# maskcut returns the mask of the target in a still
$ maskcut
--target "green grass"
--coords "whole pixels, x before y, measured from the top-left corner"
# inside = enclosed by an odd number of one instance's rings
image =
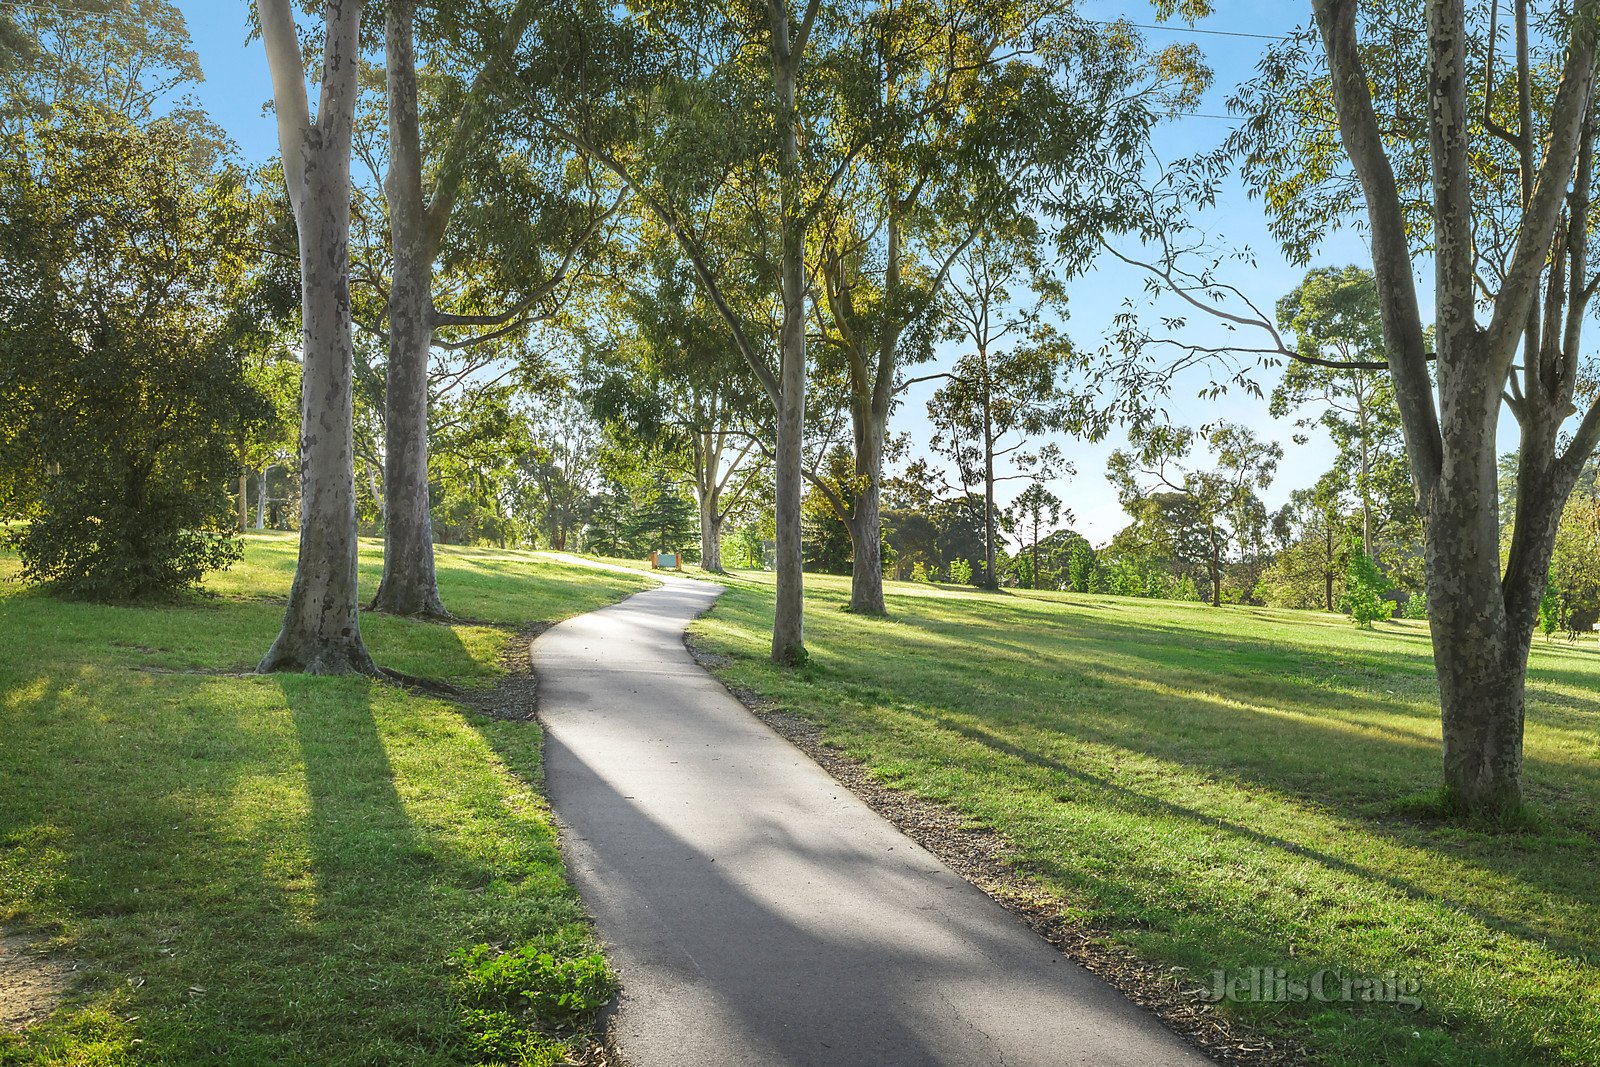
[[[535,1000],[494,989],[468,951],[479,943],[550,958],[541,981],[572,980],[597,997],[605,984],[580,904],[565,878],[540,786],[540,733],[532,723],[498,723],[370,679],[175,673],[248,671],[275,635],[295,561],[292,536],[248,536],[245,562],[208,583],[213,596],[176,606],[114,607],[58,601],[0,582],[0,846],[0,923],[34,932],[83,965],[64,1009],[19,1037],[0,1035],[0,1063],[456,1063],[481,1058],[555,1058],[577,1022],[539,1013]],[[511,625],[583,612],[647,586],[647,580],[556,565],[525,552],[440,548],[440,582],[446,604],[475,622],[448,626],[368,615],[361,621],[366,642],[382,665],[471,687],[493,684]],[[362,581],[375,584],[381,545],[362,543]],[[524,1028],[530,1009],[546,1022],[543,1036]],[[0,552],[0,578],[15,575],[15,559]]]
[[[1223,1009],[1252,1028],[1294,1036],[1330,1065],[1600,1063],[1600,649],[1538,642],[1530,686],[1526,772],[1535,830],[1513,834],[1422,817],[1440,775],[1437,694],[1425,624],[1400,622],[1362,632],[1338,615],[1044,593],[986,594],[891,583],[887,621],[846,613],[848,580],[808,575],[807,667],[787,672],[766,664],[771,622],[771,576],[742,574],[695,631],[704,645],[735,660],[722,674],[821,725],[826,740],[861,762],[882,782],[949,806],[1009,839],[1016,867],[1052,893],[1064,913],[1154,962],[1185,968],[1197,987],[1217,968],[1281,967],[1301,979],[1322,968],[1419,981],[1423,1010],[1410,1014],[1390,1004],[1229,1004]]]

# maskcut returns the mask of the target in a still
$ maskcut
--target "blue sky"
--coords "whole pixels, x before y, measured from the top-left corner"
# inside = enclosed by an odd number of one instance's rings
[[[260,42],[247,43],[249,5],[243,0],[176,0],[187,20],[206,79],[197,94],[208,111],[234,138],[247,159],[262,160],[276,153],[276,128],[263,107],[272,91]],[[1313,483],[1331,464],[1331,447],[1319,434],[1303,447],[1292,442],[1292,423],[1270,420],[1263,402],[1238,394],[1210,402],[1195,395],[1207,380],[1201,376],[1183,384],[1174,394],[1170,417],[1193,426],[1221,418],[1244,423],[1284,445],[1286,455],[1277,480],[1265,496],[1272,507],[1284,501],[1291,490]],[[1259,258],[1254,270],[1233,272],[1229,279],[1266,307],[1297,283],[1302,273],[1283,260],[1266,230],[1263,212],[1236,186],[1230,188],[1206,225],[1215,240],[1232,247],[1248,246]],[[1075,527],[1096,543],[1104,542],[1127,521],[1103,475],[1107,455],[1122,442],[1115,437],[1099,444],[1067,440],[1059,443],[1077,468],[1077,476],[1051,486],[1076,514]],[[1132,268],[1102,264],[1072,284],[1068,332],[1082,347],[1097,348],[1110,320],[1128,295],[1140,293],[1141,279]],[[1208,115],[1225,115],[1225,99],[1232,87],[1250,76],[1267,40],[1156,29],[1146,32],[1154,44],[1178,39],[1199,44],[1216,74],[1212,90],[1196,111]],[[1267,35],[1285,35],[1310,18],[1310,4],[1267,0],[1229,0],[1219,15],[1200,24],[1203,29]],[[1215,146],[1229,133],[1229,122],[1212,118],[1179,118],[1160,133],[1160,152],[1170,159]],[[1316,263],[1371,263],[1364,243],[1357,234],[1346,230],[1321,251]],[[916,441],[928,439],[925,405],[930,386],[911,391],[893,429],[910,431]],[[1083,9],[1087,17],[1152,22],[1147,3],[1088,0]],[[1014,482],[1003,496],[1021,487]]]

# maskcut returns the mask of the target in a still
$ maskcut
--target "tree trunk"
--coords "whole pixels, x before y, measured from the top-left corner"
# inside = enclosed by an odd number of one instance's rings
[[[1451,807],[1469,811],[1511,811],[1520,805],[1525,681],[1528,641],[1511,632],[1503,619],[1498,624],[1463,614],[1460,609],[1438,610],[1430,594],[1430,615],[1442,709],[1443,751],[1446,795]]]
[[[1325,516],[1324,520],[1325,532],[1325,555],[1324,568],[1325,590],[1325,610],[1331,614],[1334,610],[1334,601],[1333,592],[1335,575],[1333,570],[1334,550],[1331,516]]]
[[[724,516],[719,513],[717,487],[713,485],[701,492],[699,501],[701,554],[701,569],[720,574],[723,570],[720,548],[721,529]]]
[[[238,510],[238,525],[240,532],[248,529],[248,471],[241,470],[239,477]]]
[[[1492,566],[1485,566],[1474,555],[1498,539],[1488,535],[1485,511],[1453,497],[1439,497],[1426,542],[1429,615],[1441,699],[1445,787],[1448,803],[1461,810],[1487,812],[1514,810],[1520,804],[1525,671],[1533,626],[1532,617],[1516,618],[1507,610],[1507,593],[1499,574],[1497,544]],[[1454,520],[1475,524],[1474,536],[1441,536],[1433,532],[1437,525]]]
[[[982,588],[998,589],[998,579],[996,573],[996,530],[994,444],[989,366],[986,353],[980,351],[983,377],[982,396],[984,448],[984,515],[985,561],[984,573],[978,583]]]
[[[255,526],[255,530],[263,530],[266,524],[268,481],[270,472],[273,468],[269,466],[259,471]]]
[[[1571,231],[1580,250],[1586,237],[1596,39],[1596,13],[1575,8],[1561,76],[1542,133],[1541,171],[1529,187],[1534,132],[1523,118],[1523,207],[1514,248],[1498,272],[1502,281],[1485,328],[1476,285],[1474,230],[1480,218],[1473,201],[1465,12],[1462,3],[1428,3],[1428,114],[1432,191],[1436,373],[1430,376],[1401,199],[1361,59],[1355,0],[1317,0],[1314,7],[1327,58],[1343,144],[1362,185],[1390,368],[1395,382],[1414,485],[1424,515],[1429,618],[1441,691],[1445,789],[1454,806],[1477,813],[1505,813],[1520,805],[1523,690],[1529,641],[1548,567],[1557,516],[1539,513],[1525,526],[1521,497],[1532,493],[1539,508],[1559,508],[1596,439],[1584,435],[1599,426],[1587,417],[1560,462],[1553,455],[1555,435],[1569,414],[1584,304],[1585,255],[1574,262],[1566,337],[1546,351],[1533,346],[1536,302],[1555,247],[1564,209],[1581,221]],[[1501,579],[1495,434],[1509,375],[1521,372],[1529,388],[1522,390],[1523,451],[1538,478],[1519,471],[1519,516],[1505,578]]]
[[[803,305],[805,294],[798,247],[784,250],[784,307],[780,375],[781,386],[775,456],[775,542],[776,593],[772,661],[782,664],[796,664],[804,660],[803,609],[802,490],[804,387],[806,360]]]
[[[393,275],[387,308],[389,329],[385,416],[385,547],[383,575],[371,608],[390,614],[439,618],[449,617],[437,588],[429,499],[428,428],[428,371],[433,329],[432,295],[434,243],[422,188],[422,169],[413,42],[413,10],[409,0],[391,3],[386,19],[388,121],[391,161],[385,184],[390,217]]]
[[[804,220],[800,205],[800,169],[795,86],[799,57],[791,54],[788,12],[781,0],[768,0],[777,100],[783,125],[780,159],[781,273],[783,312],[781,331],[775,469],[776,597],[771,659],[777,664],[792,665],[804,662],[803,601],[802,494],[803,428],[807,357],[805,323],[806,282],[804,267]]]
[[[1363,533],[1363,550],[1370,559],[1377,560],[1374,538],[1373,505],[1371,497],[1371,463],[1369,437],[1370,431],[1367,411],[1364,399],[1357,399],[1360,435],[1360,473],[1359,486],[1362,509]]]
[[[873,477],[865,486],[855,502],[855,515],[847,525],[852,539],[853,557],[850,611],[877,616],[886,614],[883,584],[880,501],[877,478]]]
[[[301,530],[297,567],[280,633],[258,668],[261,672],[291,670],[317,674],[378,672],[360,636],[352,415],[353,377],[349,283],[350,156],[361,4],[358,0],[328,0],[321,105],[316,126],[310,124],[298,41],[288,0],[257,0],[273,76],[283,154],[297,226],[302,280],[303,371],[300,452]]]

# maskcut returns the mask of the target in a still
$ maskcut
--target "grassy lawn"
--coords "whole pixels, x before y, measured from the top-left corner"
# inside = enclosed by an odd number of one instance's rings
[[[229,675],[250,669],[275,635],[295,562],[292,536],[248,536],[246,561],[210,582],[212,597],[173,607],[116,607],[63,603],[0,583],[0,923],[32,932],[81,966],[63,1010],[17,1037],[0,1035],[0,1063],[446,1063],[553,1059],[581,1021],[555,1001],[562,991],[603,998],[607,987],[579,903],[564,877],[548,813],[540,795],[540,735],[535,724],[498,722],[368,679]],[[583,612],[647,586],[648,580],[557,565],[523,552],[440,548],[440,582],[447,605],[474,622],[448,626],[364,615],[362,632],[380,664],[470,687],[491,685],[512,626]],[[382,545],[363,543],[363,584],[375,587]],[[478,943],[497,949],[464,965],[451,960]],[[0,579],[15,574],[16,561],[0,551]]]
[[[1013,844],[1015,866],[1047,889],[1065,913],[1150,960],[1187,969],[1193,986],[1210,985],[1212,969],[1282,968],[1301,980],[1326,967],[1357,977],[1416,979],[1423,1009],[1408,1013],[1391,1004],[1226,1004],[1240,1022],[1302,1040],[1321,1062],[1340,1064],[1600,1064],[1600,649],[1541,643],[1535,653],[1527,734],[1528,796],[1539,817],[1536,832],[1498,833],[1429,820],[1422,797],[1439,781],[1436,689],[1424,623],[1391,623],[1363,633],[1335,615],[1044,593],[985,594],[892,583],[888,621],[846,614],[848,580],[808,575],[807,667],[787,672],[770,667],[771,576],[746,574],[728,580],[729,593],[694,629],[704,646],[734,659],[723,674],[821,725],[825,737],[887,784],[951,806]]]

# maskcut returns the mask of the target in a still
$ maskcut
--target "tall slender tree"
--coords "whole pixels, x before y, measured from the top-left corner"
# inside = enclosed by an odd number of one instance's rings
[[[832,120],[813,135],[858,142],[836,193],[829,198],[812,240],[819,337],[818,380],[850,417],[854,468],[844,480],[807,472],[851,534],[853,556],[851,609],[883,613],[880,500],[889,419],[904,388],[918,381],[910,369],[932,357],[951,269],[972,243],[998,229],[1019,229],[1041,215],[1041,197],[1048,196],[1056,239],[1069,262],[1080,265],[1116,188],[1101,182],[1108,161],[1136,159],[1163,109],[1187,98],[1204,74],[1182,47],[1151,54],[1130,27],[1084,22],[1069,1],[1017,4],[1009,1],[885,0],[865,6],[842,47],[830,52]]]
[[[530,0],[520,0],[510,11],[459,104],[455,120],[431,168],[432,190],[425,189],[425,164],[419,115],[415,0],[393,0],[384,7],[389,168],[385,181],[393,269],[387,298],[388,348],[385,411],[385,549],[383,574],[372,608],[394,614],[439,617],[448,615],[437,590],[430,511],[428,448],[429,358],[441,319],[434,307],[434,271],[467,166],[474,139],[481,135],[494,79],[524,35],[538,5]]]
[[[256,7],[271,74],[284,172],[297,229],[301,267],[302,347],[303,360],[300,450],[301,532],[297,567],[280,633],[258,667],[262,671],[294,670],[320,674],[378,672],[360,637],[352,416],[352,352],[349,279],[350,160],[362,0],[326,0],[323,17],[324,42],[317,115],[311,117],[292,0],[257,0]]]

